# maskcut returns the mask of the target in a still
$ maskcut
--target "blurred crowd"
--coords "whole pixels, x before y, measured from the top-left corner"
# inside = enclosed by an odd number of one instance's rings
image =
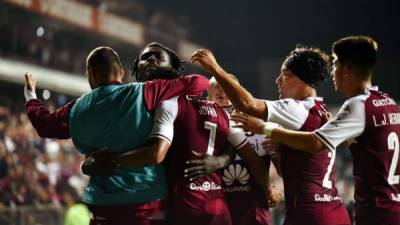
[[[112,45],[114,49],[118,52],[126,70],[128,70],[139,50],[133,46],[127,48],[125,43],[121,43],[103,35],[94,33],[81,31],[77,32],[78,27],[72,27],[59,21],[46,20],[33,14],[11,6],[0,3],[2,10],[0,10],[0,28],[2,32],[0,39],[1,46],[0,51],[0,57],[17,60],[67,72],[81,75],[85,75],[85,60],[90,51],[96,47],[103,45]],[[174,49],[177,41],[186,36],[187,32],[185,23],[186,19],[172,16],[160,11],[150,11],[141,4],[134,1],[123,1],[91,0],[80,0],[81,3],[89,4],[102,11],[114,13],[117,15],[140,22],[146,27],[146,37],[152,40],[158,40]]]
[[[177,37],[182,38],[188,37],[191,32],[189,30],[191,26],[187,17],[185,16],[180,16],[169,14],[161,10],[153,9],[139,1],[109,0],[78,0],[78,2],[88,4],[92,6],[102,12],[107,12],[112,13],[119,16],[130,19],[134,21],[139,22],[144,25],[152,31],[161,33],[166,34]]]
[[[82,157],[74,148],[73,143],[69,140],[64,140],[42,139],[37,135],[24,112],[10,112],[7,107],[0,106],[0,209],[5,207],[14,208],[25,205],[31,205],[38,206],[49,205],[57,207],[64,207],[67,203],[66,195],[79,200],[82,193],[87,182],[87,177],[82,175],[80,171],[80,164]]]

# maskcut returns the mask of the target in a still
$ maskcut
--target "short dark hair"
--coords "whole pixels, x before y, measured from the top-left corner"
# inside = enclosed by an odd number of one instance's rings
[[[285,60],[284,65],[289,69],[304,82],[314,88],[320,83],[324,81],[328,77],[329,73],[329,55],[322,51],[318,48],[314,47],[310,47],[299,45],[297,45],[295,49],[289,53]]]
[[[176,76],[180,76],[184,70],[184,61],[181,61],[177,54],[172,50],[161,44],[157,42],[152,42],[143,48],[135,59],[131,67],[131,75],[134,76],[137,81],[141,81],[139,79],[139,69],[138,67],[140,56],[146,48],[153,47],[158,47],[166,51],[169,56],[171,60],[172,71],[169,71],[176,74]]]
[[[348,65],[360,78],[365,78],[371,75],[377,60],[378,49],[378,45],[376,41],[369,37],[365,36],[351,36],[342,38],[333,43],[332,48],[332,53],[336,55],[339,62],[344,65]]]
[[[92,70],[92,71],[98,75],[103,78],[106,78],[117,71],[118,70],[122,69],[122,65],[118,55],[112,48],[106,46],[102,46],[97,48],[96,48],[89,54],[87,62],[87,68]]]

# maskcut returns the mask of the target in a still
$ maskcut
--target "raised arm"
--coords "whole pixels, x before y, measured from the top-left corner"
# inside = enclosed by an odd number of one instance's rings
[[[261,119],[265,120],[267,117],[268,110],[264,100],[257,99],[253,97],[250,93],[226,72],[217,62],[215,58],[211,52],[203,49],[196,51],[191,58],[192,63],[199,62],[203,68],[214,76],[236,109],[243,112]]]
[[[75,102],[75,101],[70,102],[53,112],[50,112],[47,107],[45,107],[43,103],[36,98],[35,87],[36,89],[36,80],[34,80],[31,74],[25,74],[25,84],[26,82],[24,93],[26,100],[26,111],[29,119],[34,127],[38,133],[40,137],[44,138],[48,138],[69,139],[70,137],[68,122],[68,116],[71,109]]]
[[[161,80],[161,79],[145,82],[144,95],[146,107],[150,112],[153,111],[164,101],[171,98],[182,95],[198,95],[202,93],[207,90],[209,84],[209,80],[205,77],[200,75],[188,75],[176,79],[170,80]]]

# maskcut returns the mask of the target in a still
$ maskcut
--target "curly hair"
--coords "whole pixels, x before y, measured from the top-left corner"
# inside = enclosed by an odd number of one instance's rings
[[[320,83],[324,81],[329,75],[329,55],[325,53],[318,48],[314,47],[309,47],[297,45],[295,49],[289,53],[285,60],[284,65],[303,81],[309,85],[315,88]]]

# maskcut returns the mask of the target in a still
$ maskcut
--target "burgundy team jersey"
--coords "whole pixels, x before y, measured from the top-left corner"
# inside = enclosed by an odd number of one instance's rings
[[[354,97],[346,101],[336,116],[320,129],[315,132],[315,135],[330,149],[334,152],[336,147],[342,142],[347,141],[353,157],[354,168],[353,171],[355,184],[356,218],[368,217],[375,221],[370,224],[384,224],[388,225],[400,224],[400,167],[399,162],[400,110],[393,99],[387,93],[379,92],[376,86],[368,89],[362,94]]]
[[[322,151],[316,154],[312,154],[292,149],[284,145],[279,145],[279,151],[281,155],[281,167],[284,186],[285,202],[287,211],[285,220],[286,224],[350,224],[349,217],[339,196],[334,182],[335,172],[335,153],[327,150]],[[326,107],[321,98],[317,97],[309,97],[301,101],[290,99],[284,99],[276,101],[266,101],[268,109],[268,116],[267,121],[279,123],[285,128],[302,131],[313,131],[321,127],[325,122],[322,115],[326,111]]]
[[[166,171],[171,197],[171,204],[169,209],[169,213],[181,218],[174,218],[175,223],[180,224],[190,219],[180,219],[190,214],[192,215],[192,223],[200,224],[196,220],[203,216],[216,217],[221,216],[229,220],[219,220],[223,224],[230,223],[229,215],[222,186],[221,173],[218,171],[192,181],[184,178],[184,171],[187,166],[186,161],[198,158],[193,152],[204,155],[219,155],[227,143],[227,140],[237,148],[248,142],[244,135],[236,135],[234,129],[230,129],[229,119],[224,110],[215,103],[204,100],[197,97],[182,96],[165,102],[161,105],[162,109],[156,111],[154,128],[152,134],[153,137],[157,137],[164,138],[172,143],[165,162]],[[220,224],[217,222],[204,222],[208,224]]]
[[[232,221],[234,225],[245,225],[249,224],[256,225],[271,225],[272,219],[267,203],[265,192],[256,181],[248,169],[245,162],[237,155],[236,155],[235,159],[227,168],[223,169],[223,173],[222,177],[223,181],[223,189],[225,193],[229,209],[232,217]],[[271,158],[274,153],[268,151],[263,148],[261,143],[265,141],[265,135],[260,135],[242,131],[249,143],[257,154],[262,157],[266,165],[266,169],[270,167]],[[229,113],[233,112],[234,109],[232,105],[231,107],[224,107],[225,111]]]

